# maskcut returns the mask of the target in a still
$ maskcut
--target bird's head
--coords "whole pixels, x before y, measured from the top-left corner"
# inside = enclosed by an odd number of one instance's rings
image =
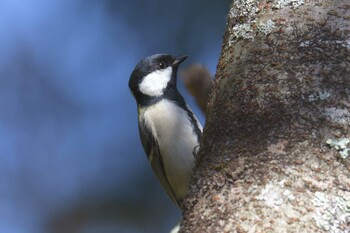
[[[171,55],[161,54],[156,54],[143,59],[137,64],[132,73],[129,82],[129,87],[132,93],[139,103],[140,99],[145,97],[149,98],[160,97],[164,94],[166,90],[176,88],[176,78],[178,65],[185,60],[188,56],[183,56],[175,57]]]

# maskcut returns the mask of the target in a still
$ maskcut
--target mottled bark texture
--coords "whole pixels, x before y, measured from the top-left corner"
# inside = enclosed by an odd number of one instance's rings
[[[350,0],[326,0],[322,1],[284,0],[269,1],[235,0],[231,6],[221,54],[217,70],[215,84],[208,107],[207,119],[198,156],[198,162],[189,194],[183,205],[183,219],[180,232],[192,233],[207,232],[349,232],[350,224],[350,136]]]

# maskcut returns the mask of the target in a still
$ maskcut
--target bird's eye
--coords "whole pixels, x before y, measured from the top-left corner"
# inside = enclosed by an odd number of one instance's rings
[[[161,63],[160,61],[159,66],[160,69],[164,69],[165,67],[165,65],[162,61]]]

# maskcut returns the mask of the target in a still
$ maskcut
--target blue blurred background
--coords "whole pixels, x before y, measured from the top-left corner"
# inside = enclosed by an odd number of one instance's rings
[[[181,68],[193,63],[202,63],[214,74],[221,47],[221,43],[230,1],[198,0],[153,0],[145,1],[127,0],[62,0],[58,1],[36,0],[0,0],[0,233],[51,233],[167,232],[179,220],[180,212],[171,202],[155,178],[149,166],[138,136],[136,104],[129,91],[127,84],[131,71],[141,58],[155,53],[186,54],[191,55]],[[203,123],[204,118],[182,87],[182,92]]]

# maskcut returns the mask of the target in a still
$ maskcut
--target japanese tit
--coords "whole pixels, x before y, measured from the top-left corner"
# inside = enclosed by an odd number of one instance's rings
[[[177,78],[177,71],[179,64],[185,60],[187,56],[176,57],[164,54],[157,54],[145,58],[137,64],[132,73],[129,82],[129,87],[137,103],[139,133],[144,150],[155,174],[165,190],[172,200],[179,206],[187,193],[192,173],[195,163],[194,152],[199,144],[202,131],[202,126],[183,98],[177,88],[176,82]]]

